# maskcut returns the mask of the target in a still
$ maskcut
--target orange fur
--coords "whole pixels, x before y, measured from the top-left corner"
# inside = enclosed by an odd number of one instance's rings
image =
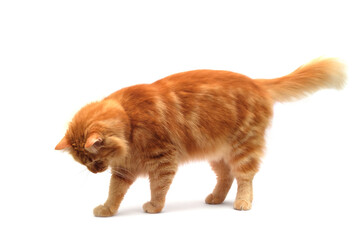
[[[251,208],[252,198],[252,180],[259,167],[265,144],[264,134],[271,120],[274,101],[288,101],[299,98],[322,88],[338,88],[344,85],[345,77],[343,65],[334,59],[317,59],[299,68],[289,75],[280,78],[268,80],[261,79],[255,80],[240,74],[226,71],[200,70],[185,72],[172,75],[151,84],[143,84],[122,89],[112,94],[101,101],[92,103],[81,109],[74,117],[64,137],[56,147],[57,150],[64,149],[68,150],[75,160],[86,166],[92,173],[102,172],[111,166],[112,172],[108,201],[94,209],[94,216],[110,216],[115,214],[127,190],[137,177],[146,175],[150,178],[151,200],[143,205],[144,212],[155,213],[160,212],[164,206],[166,194],[179,165],[193,159],[208,159],[217,176],[217,184],[214,190],[206,199],[206,203],[217,204],[223,202],[235,178],[239,186],[233,208],[240,210],[247,210]]]

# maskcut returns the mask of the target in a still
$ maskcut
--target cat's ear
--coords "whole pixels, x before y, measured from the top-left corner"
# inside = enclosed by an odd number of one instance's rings
[[[66,149],[70,147],[70,144],[67,138],[66,137],[65,135],[60,142],[59,142],[55,148],[55,150],[62,150]]]
[[[102,148],[103,143],[103,139],[101,137],[98,133],[92,133],[87,139],[85,144],[85,148],[89,149],[92,148],[98,150],[101,146]]]

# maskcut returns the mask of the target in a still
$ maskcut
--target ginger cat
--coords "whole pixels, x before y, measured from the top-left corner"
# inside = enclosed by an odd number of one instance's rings
[[[212,193],[208,195],[205,201],[209,204],[219,204],[223,202],[234,180],[238,183],[237,193],[233,207],[238,210],[250,210],[253,198],[252,181],[259,168],[260,159],[263,154],[265,145],[265,132],[271,120],[274,103],[299,99],[322,88],[342,88],[346,78],[343,64],[332,58],[319,58],[297,69],[289,75],[275,79],[253,79],[235,72],[210,70],[197,70],[175,74],[150,84],[136,85],[119,90],[101,101],[88,104],[74,116],[63,139],[59,142],[55,149],[68,151],[76,161],[84,165],[93,173],[103,172],[110,166],[112,173],[108,198],[106,202],[94,209],[94,215],[103,217],[115,215],[122,200],[130,185],[140,176],[149,176],[151,191],[151,200],[143,205],[144,212],[157,213],[163,209],[166,195],[179,165],[194,159],[207,159],[217,176],[217,183]]]

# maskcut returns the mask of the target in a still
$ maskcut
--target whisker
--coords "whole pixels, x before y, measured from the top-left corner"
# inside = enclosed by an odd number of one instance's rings
[[[115,168],[117,169],[112,168],[110,172],[111,173],[121,177],[125,179],[130,179],[134,180],[136,177],[132,172],[127,169],[120,167]]]

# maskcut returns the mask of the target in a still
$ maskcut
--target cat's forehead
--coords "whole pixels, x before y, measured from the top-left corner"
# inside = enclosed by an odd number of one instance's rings
[[[71,131],[71,129],[69,129],[68,133],[68,137],[70,145],[73,150],[77,152],[84,152],[85,150],[85,142],[83,137],[82,135],[84,134],[77,134]]]
[[[84,148],[86,140],[86,129],[85,129],[80,125],[76,123],[72,122],[69,127],[67,133],[70,144],[73,148],[79,148],[77,149]]]
[[[91,155],[92,155],[92,153],[88,151],[89,150],[85,148],[85,138],[77,138],[71,139],[70,137],[70,144],[72,148],[74,153],[76,153],[77,156],[82,157],[87,157]]]
[[[80,143],[76,142],[71,142],[71,144],[72,148],[76,151],[82,152],[85,151],[84,145],[86,144],[81,142]]]
[[[93,157],[93,154],[92,154],[85,149],[84,144],[79,145],[75,143],[73,143],[71,144],[72,150],[72,155],[74,156],[75,160],[80,161],[78,162],[83,163],[87,161]]]

